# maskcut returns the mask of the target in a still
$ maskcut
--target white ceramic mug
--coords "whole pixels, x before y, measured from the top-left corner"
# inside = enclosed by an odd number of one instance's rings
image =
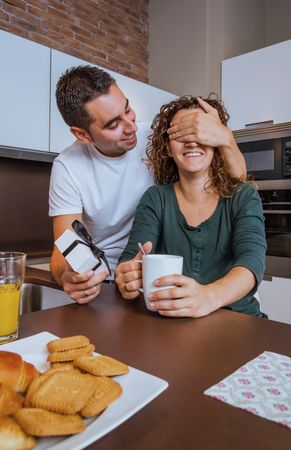
[[[148,309],[151,310],[150,305],[148,298],[149,293],[155,291],[165,289],[168,287],[173,287],[172,285],[170,286],[157,287],[152,283],[158,278],[164,276],[176,274],[182,274],[183,264],[183,257],[174,255],[148,254],[144,255],[140,261],[142,264],[143,293],[144,295],[145,303]]]

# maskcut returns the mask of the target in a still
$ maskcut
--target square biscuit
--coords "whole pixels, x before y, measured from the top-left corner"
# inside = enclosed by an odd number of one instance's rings
[[[16,421],[25,432],[34,436],[42,437],[49,436],[58,436],[75,434],[84,431],[85,427],[85,423],[78,414],[68,415],[64,415],[40,409],[36,408],[24,408],[21,413],[14,414]]]
[[[72,336],[63,338],[59,338],[48,342],[47,347],[50,352],[56,352],[69,350],[89,346],[90,342],[88,338],[82,335],[75,335],[77,336]]]
[[[36,390],[29,399],[30,403],[33,407],[64,414],[74,414],[81,410],[88,399],[94,391],[95,387],[95,378],[88,374],[82,374],[72,370],[68,370],[64,371],[58,371],[47,377],[43,382]]]
[[[47,379],[49,375],[45,375],[45,373],[32,381],[29,386],[25,397],[24,404],[25,407],[31,407],[31,403],[30,401],[32,396],[41,385]]]
[[[97,376],[113,376],[120,375],[128,373],[129,369],[127,365],[115,359],[108,356],[100,355],[102,356],[81,356],[77,357],[74,361],[74,365],[82,370],[90,373]]]
[[[63,363],[61,366],[56,367],[52,367],[46,370],[42,375],[45,376],[49,376],[56,372],[65,371],[65,372],[70,371],[70,372],[72,371],[77,373],[81,373],[79,369],[74,366],[73,364],[67,365]]]
[[[32,396],[36,391],[43,383],[44,381],[54,373],[61,371],[65,371],[69,370],[74,372],[77,373],[81,373],[79,370],[73,367],[70,367],[66,368],[51,368],[42,373],[40,376],[32,381],[29,386],[24,402],[25,407],[30,407],[32,406],[30,400]]]
[[[72,361],[79,356],[84,355],[89,355],[94,351],[95,347],[93,344],[88,344],[90,345],[80,348],[74,349],[56,352],[54,352],[48,355],[47,361],[51,363],[60,362],[65,362]]]
[[[90,398],[89,398],[80,412],[83,417],[89,418],[101,413],[103,411],[115,400],[121,395],[122,391],[120,384],[113,380],[107,377],[96,377],[95,387],[96,386],[94,391]]]
[[[69,361],[67,362],[60,362],[50,363],[50,368],[61,368],[65,370],[66,369],[75,368],[73,361]]]

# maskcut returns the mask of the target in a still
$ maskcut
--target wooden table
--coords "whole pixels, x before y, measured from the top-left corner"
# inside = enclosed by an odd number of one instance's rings
[[[213,385],[251,359],[266,350],[291,356],[291,326],[232,312],[221,310],[201,319],[169,319],[147,311],[142,300],[131,302],[121,299],[114,286],[104,285],[100,296],[88,305],[81,306],[76,304],[28,314],[21,317],[20,337],[25,337],[43,331],[48,331],[59,336],[78,334],[86,334],[95,345],[97,352],[110,355],[126,362],[134,367],[162,378],[169,382],[169,388],[126,422],[87,448],[99,450],[252,450],[291,450],[291,430],[220,402],[204,395],[202,391]]]

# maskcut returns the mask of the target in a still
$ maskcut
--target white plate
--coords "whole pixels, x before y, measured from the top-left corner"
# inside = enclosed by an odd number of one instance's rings
[[[38,439],[35,450],[42,450],[46,449],[55,450],[80,450],[97,440],[115,428],[137,412],[167,388],[169,383],[157,377],[130,367],[129,373],[124,375],[113,378],[119,382],[123,389],[122,395],[113,403],[99,416],[90,423],[82,433],[70,437],[42,438]],[[25,361],[32,363],[42,372],[50,366],[46,361],[48,353],[46,343],[58,337],[48,332],[43,332],[33,336],[2,345],[0,349],[19,353]]]

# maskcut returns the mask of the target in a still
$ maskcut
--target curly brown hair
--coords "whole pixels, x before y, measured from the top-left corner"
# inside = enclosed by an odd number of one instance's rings
[[[161,107],[160,111],[154,118],[151,128],[153,130],[146,150],[147,158],[146,162],[150,169],[154,175],[156,184],[168,184],[173,183],[179,180],[178,168],[173,158],[169,156],[168,151],[169,138],[167,131],[174,116],[179,110],[200,108],[197,97],[187,96],[183,96]],[[223,157],[217,148],[211,163],[212,172],[207,187],[213,188],[218,195],[224,197],[228,197],[232,195],[242,181],[241,179],[232,177],[225,167]],[[216,94],[211,93],[209,97],[204,99],[207,103],[216,109],[223,125],[227,125],[229,115],[224,106],[222,101],[217,98]]]

